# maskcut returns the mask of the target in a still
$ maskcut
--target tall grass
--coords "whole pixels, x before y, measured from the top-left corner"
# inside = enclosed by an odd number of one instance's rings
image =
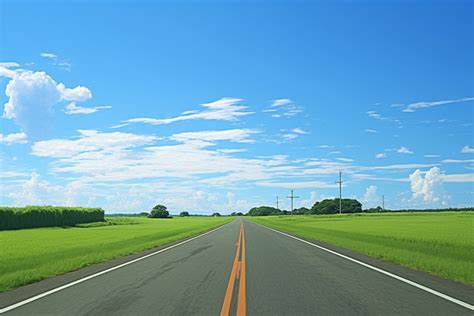
[[[41,227],[68,226],[79,224],[104,221],[104,211],[99,208],[64,207],[45,206],[29,206],[21,208],[13,207],[0,207],[0,230],[6,230]]]
[[[249,219],[261,224],[305,238],[327,242],[348,249],[385,260],[390,261],[446,278],[474,285],[474,212],[445,212],[439,213],[354,214],[350,215],[263,217]]]

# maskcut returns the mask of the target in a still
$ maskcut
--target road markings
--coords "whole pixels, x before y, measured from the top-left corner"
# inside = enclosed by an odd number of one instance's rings
[[[243,222],[241,222],[238,240],[236,246],[237,247],[230,276],[229,279],[220,315],[223,316],[229,316],[232,300],[233,292],[235,285],[235,281],[239,279],[238,289],[237,310],[236,314],[239,316],[246,316],[246,275],[245,271],[246,267],[245,254],[245,237],[243,225]]]
[[[185,240],[178,243],[143,256],[107,269],[72,282],[37,295],[27,299],[0,309],[0,314],[2,314],[27,304],[50,295],[86,281],[121,268],[145,259],[174,248],[197,239],[203,237],[220,229],[232,223],[232,222],[194,237]]]
[[[420,289],[427,292],[451,302],[466,308],[474,311],[474,305],[465,302],[460,300],[417,283],[397,275],[376,267],[358,260],[350,257],[329,249],[300,238],[294,236],[256,223],[254,223],[260,226],[275,232],[294,239],[317,248],[353,262],[378,272]]]

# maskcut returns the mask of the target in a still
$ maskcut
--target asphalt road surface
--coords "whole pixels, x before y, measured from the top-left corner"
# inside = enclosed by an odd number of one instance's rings
[[[137,261],[79,282],[59,284],[50,292],[41,294],[38,285],[14,290],[20,295],[12,295],[8,292],[0,294],[0,313],[7,315],[245,315],[472,315],[473,292],[471,287],[430,277],[425,274],[388,264],[381,268],[395,275],[388,275],[341,256],[242,219],[237,220],[209,233]],[[359,255],[356,259],[367,262],[372,266],[380,266],[377,260]],[[408,278],[417,285],[409,284],[395,277]],[[415,285],[427,286],[423,290]],[[439,293],[448,294],[444,298]],[[461,302],[452,302],[457,299]],[[435,294],[428,292],[434,290]]]

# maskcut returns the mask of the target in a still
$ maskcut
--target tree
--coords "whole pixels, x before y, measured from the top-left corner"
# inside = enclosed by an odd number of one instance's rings
[[[333,199],[326,199],[320,202],[316,202],[311,209],[311,214],[334,214],[339,213],[339,198]],[[354,199],[341,199],[342,209],[342,213],[353,213],[362,212],[362,204],[358,201]]]
[[[293,214],[298,215],[310,214],[311,212],[311,210],[305,207],[301,207],[301,208],[294,209]]]
[[[154,207],[148,216],[148,217],[153,218],[170,218],[169,213],[167,210],[166,206],[158,204]]]
[[[232,216],[237,216],[237,213],[235,212],[233,212],[229,215]]]
[[[221,216],[221,214],[217,212],[216,212],[212,214],[213,217],[217,217]]]
[[[181,217],[185,217],[190,216],[189,212],[185,211],[181,212],[180,215]]]
[[[249,210],[248,215],[253,216],[260,216],[277,215],[281,214],[281,211],[280,210],[273,207],[267,206],[262,206],[258,207],[255,207]]]

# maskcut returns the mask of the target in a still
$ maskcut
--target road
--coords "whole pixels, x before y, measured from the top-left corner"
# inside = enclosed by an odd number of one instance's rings
[[[207,234],[143,259],[89,279],[28,302],[21,300],[19,305],[7,311],[8,307],[15,303],[7,293],[0,294],[0,310],[6,315],[231,315],[425,315],[473,315],[469,307],[474,302],[465,300],[473,293],[471,288],[449,283],[445,287],[441,281],[435,291],[446,292],[452,297],[458,292],[468,307],[463,306],[342,257],[242,219],[237,220]],[[24,299],[41,293],[23,293]],[[423,281],[423,274],[419,274],[417,282]]]

